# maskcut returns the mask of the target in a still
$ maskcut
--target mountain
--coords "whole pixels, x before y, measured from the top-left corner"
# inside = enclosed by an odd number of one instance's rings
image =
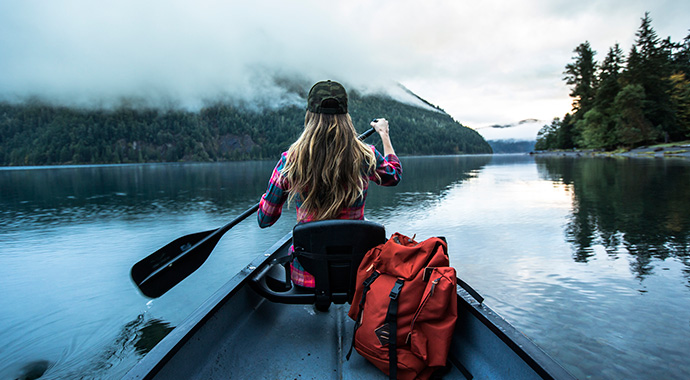
[[[280,98],[270,104],[245,104],[235,101],[215,102],[196,111],[147,107],[128,101],[115,108],[77,108],[55,105],[35,99],[18,104],[0,103],[0,165],[38,165],[239,160],[254,159],[276,159],[299,135],[303,128],[307,87],[285,82],[285,93],[291,97],[290,102]],[[355,126],[360,133],[369,128],[369,121],[376,117],[385,117],[390,121],[392,141],[399,155],[427,155],[491,153],[491,148],[479,133],[458,123],[450,115],[403,88],[385,93],[365,93],[354,90],[350,91],[349,108]],[[375,135],[367,141],[381,148],[379,136]]]
[[[477,128],[478,132],[485,138],[492,148],[494,153],[520,153],[533,151],[538,131],[542,128],[546,122],[535,119],[526,119],[514,123],[499,125],[500,124]]]
[[[525,153],[534,151],[536,141],[532,141],[509,139],[504,140],[489,140],[488,142],[492,149],[494,153],[498,154],[505,153]]]

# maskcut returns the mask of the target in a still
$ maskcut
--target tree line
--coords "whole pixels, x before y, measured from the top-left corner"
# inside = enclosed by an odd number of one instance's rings
[[[550,125],[545,125],[538,133],[535,149],[544,150],[581,148],[610,150],[631,148],[655,143],[681,141],[690,138],[690,33],[680,42],[672,42],[670,38],[660,39],[652,26],[652,19],[647,11],[641,20],[641,24],[635,35],[635,42],[626,57],[618,43],[611,47],[601,63],[594,59],[596,53],[587,41],[575,47],[573,61],[565,66],[564,79],[571,88],[570,95],[573,99],[573,110],[562,118],[555,118]]]
[[[304,107],[292,106],[258,111],[227,103],[212,104],[198,111],[166,110],[128,105],[110,109],[80,109],[54,105],[34,99],[20,104],[0,103],[0,165],[34,165],[122,163],[275,159],[300,135],[304,122]],[[477,132],[460,124],[440,109],[426,109],[403,103],[383,95],[363,95],[351,90],[349,107],[355,125],[359,132],[366,130],[372,117],[385,117],[391,122],[393,138],[397,152],[403,155],[462,154],[491,153],[491,147]],[[377,135],[367,141],[381,148]]]

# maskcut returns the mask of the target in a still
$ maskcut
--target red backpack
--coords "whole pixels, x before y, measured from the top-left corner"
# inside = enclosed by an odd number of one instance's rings
[[[428,379],[437,368],[445,366],[448,352],[457,317],[456,272],[449,264],[445,239],[434,237],[419,243],[399,233],[394,233],[386,243],[377,246],[368,251],[358,268],[356,290],[349,313],[355,324],[352,346],[363,356],[393,379]],[[349,359],[353,347],[346,357]]]

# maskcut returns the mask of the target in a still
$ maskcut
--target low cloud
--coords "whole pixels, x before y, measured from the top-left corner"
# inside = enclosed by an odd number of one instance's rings
[[[288,103],[295,100],[275,85],[275,77],[294,78],[306,83],[331,78],[362,87],[375,87],[392,81],[396,74],[382,69],[388,66],[366,43],[366,31],[354,28],[337,12],[330,12],[325,5],[315,2],[300,3],[263,1],[243,2],[212,2],[125,1],[99,2],[82,1],[50,2],[26,1],[0,5],[0,24],[2,57],[0,61],[0,92],[5,99],[39,96],[59,102],[76,104],[117,102],[123,99],[138,99],[161,104],[178,104],[192,108],[216,99],[242,99],[249,102],[276,99]]]
[[[659,37],[680,41],[688,34],[690,2],[657,0],[604,0],[593,3],[574,3],[565,0],[485,1],[480,2],[391,0],[376,1],[356,0],[334,4],[312,0],[290,2],[262,0],[249,1],[200,1],[68,0],[58,2],[28,0],[0,2],[0,99],[14,100],[37,96],[65,104],[104,106],[132,100],[169,107],[197,108],[219,99],[240,99],[249,104],[269,103],[275,106],[300,102],[302,98],[276,84],[276,78],[289,78],[303,84],[305,92],[313,82],[327,78],[340,81],[348,87],[373,92],[399,83],[450,113],[456,120],[473,127],[509,123],[528,118],[550,119],[569,111],[571,100],[561,74],[578,44],[588,39],[600,58],[618,41],[627,54],[644,11],[650,11]]]

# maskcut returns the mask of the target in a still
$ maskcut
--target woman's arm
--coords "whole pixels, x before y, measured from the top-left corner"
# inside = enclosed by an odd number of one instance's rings
[[[395,152],[390,139],[389,132],[389,124],[387,120],[383,118],[379,119],[376,119],[369,124],[377,131],[380,136],[383,144],[384,156],[395,155]]]
[[[274,169],[268,185],[267,191],[261,198],[257,217],[259,226],[262,228],[268,227],[274,224],[280,217],[282,213],[282,207],[288,196],[288,188],[280,172],[284,166],[286,161],[286,154],[282,154],[281,158]]]

